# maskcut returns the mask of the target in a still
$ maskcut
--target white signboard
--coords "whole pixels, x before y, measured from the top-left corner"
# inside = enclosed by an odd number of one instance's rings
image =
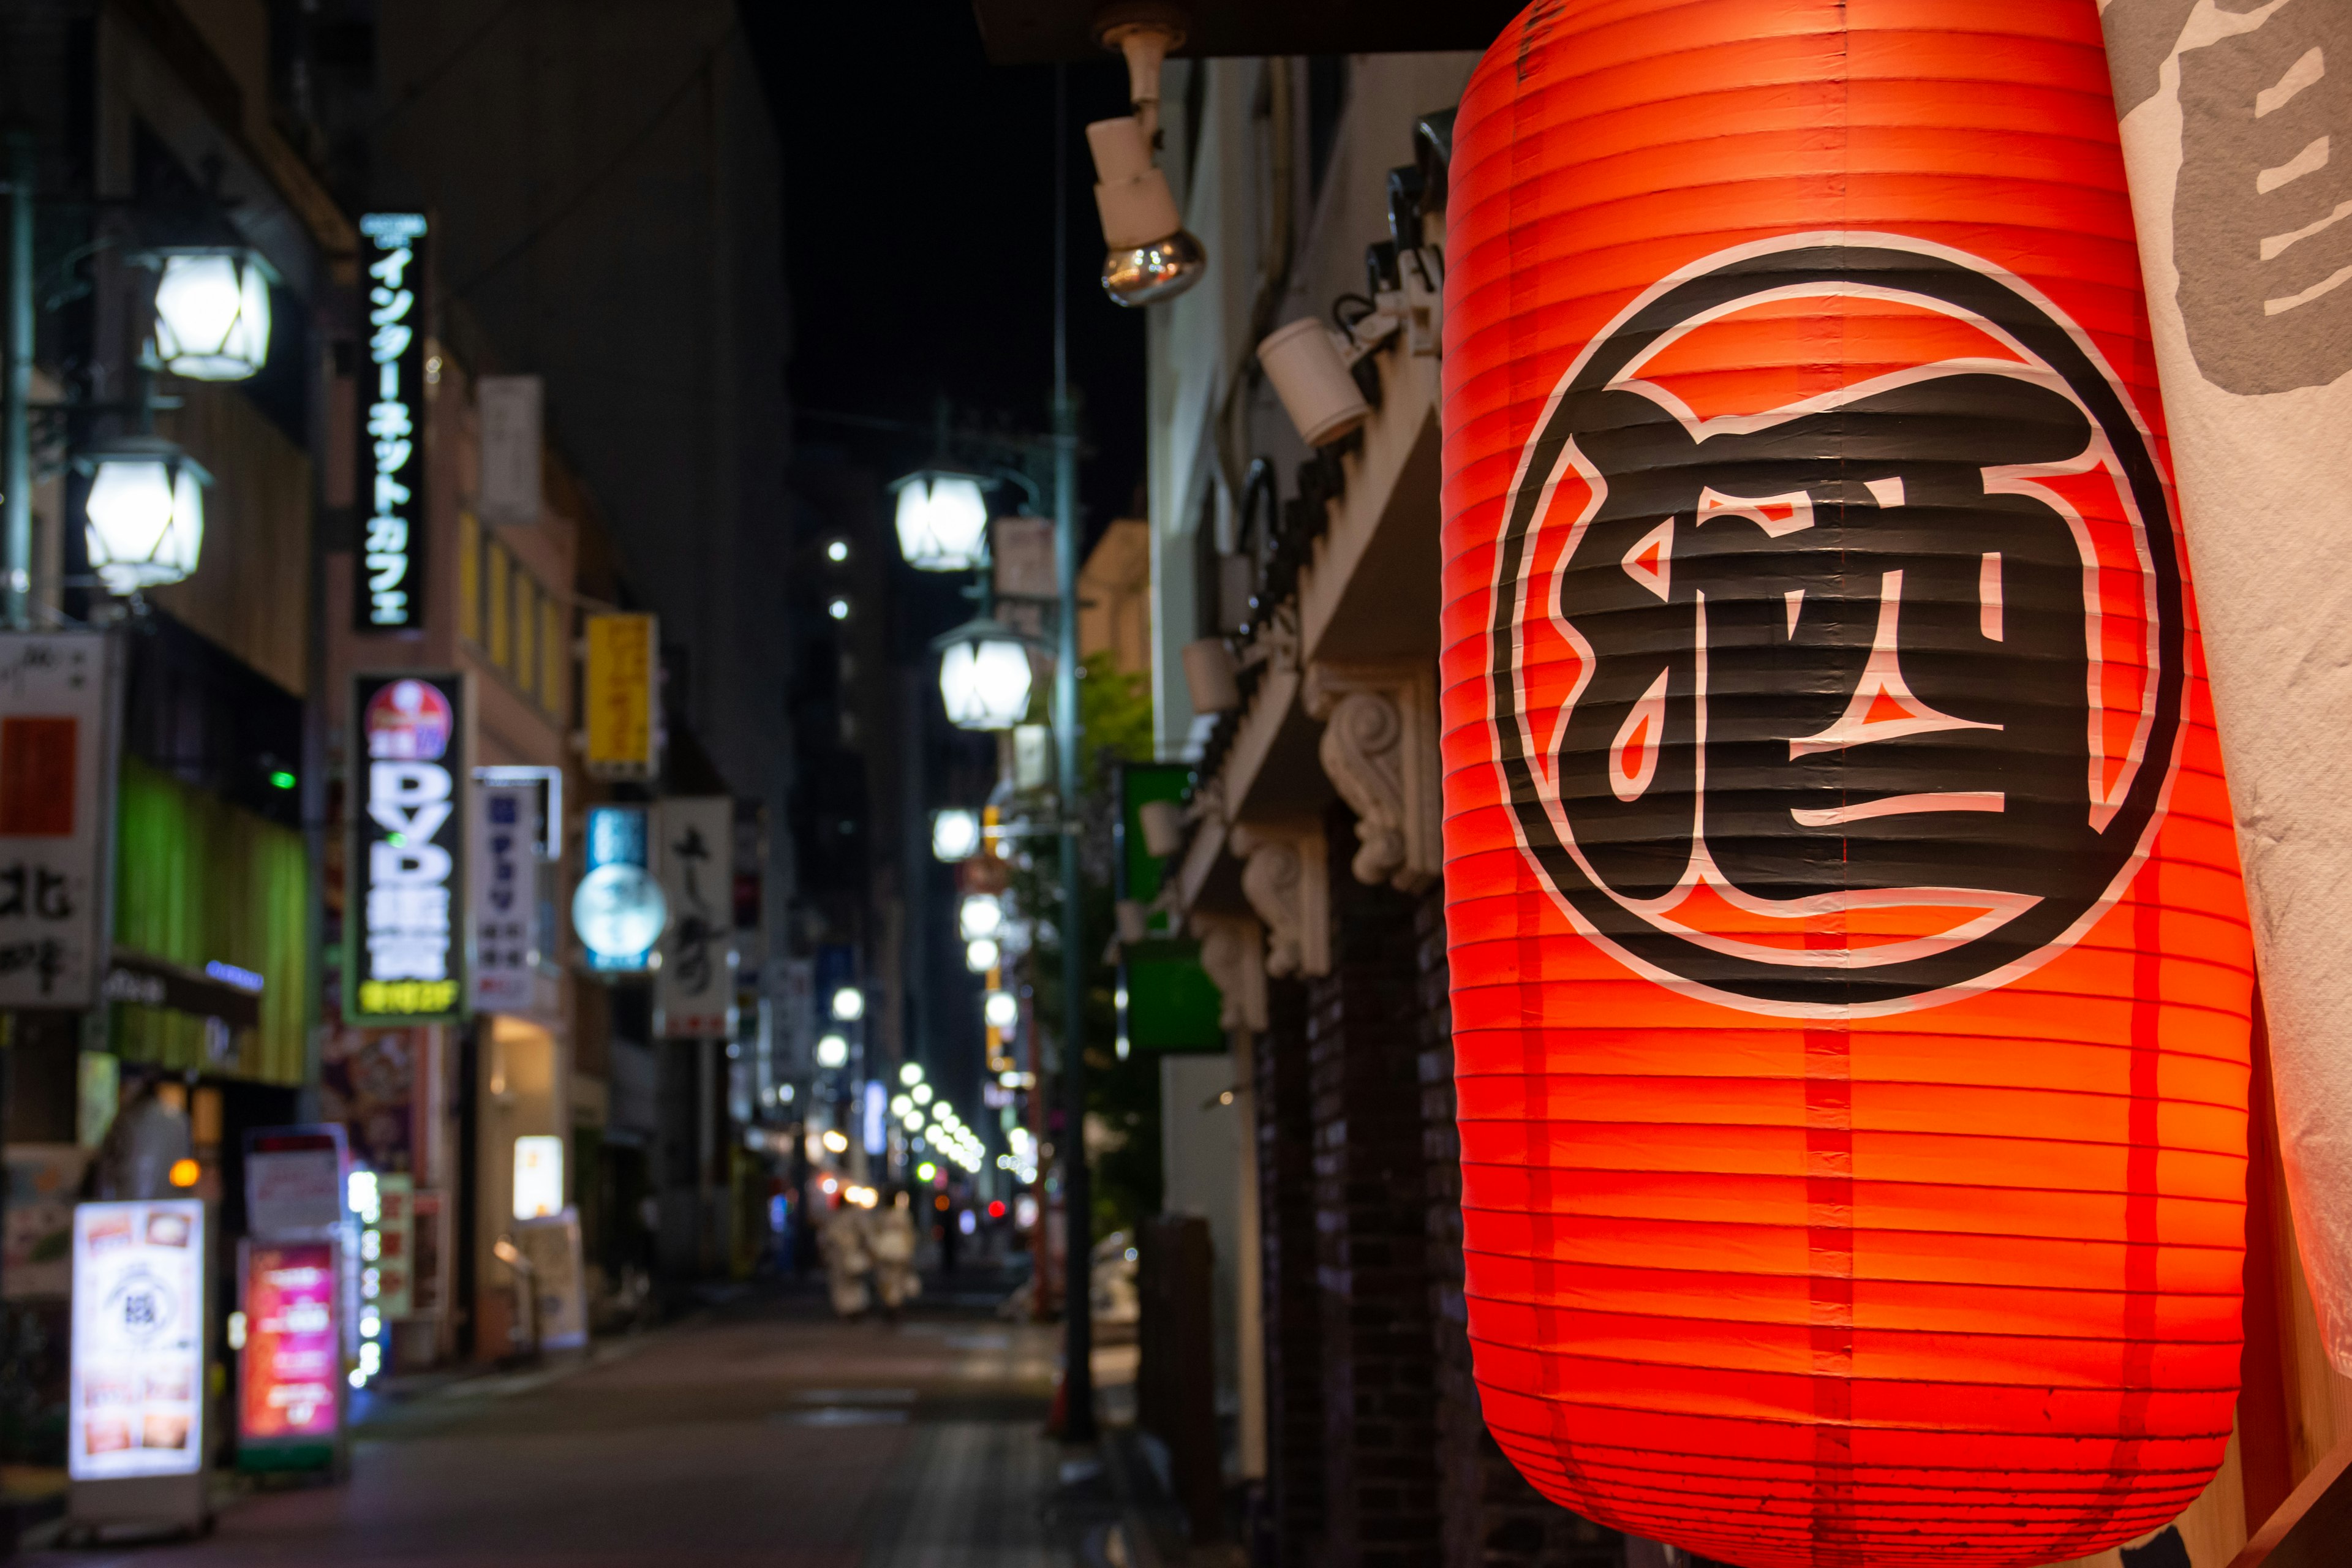
[[[345,1216],[344,1148],[340,1126],[264,1130],[249,1134],[245,1161],[248,1229],[256,1237],[278,1237],[317,1234],[340,1226]]]
[[[81,1204],[74,1215],[72,1317],[68,1455],[69,1478],[75,1482],[196,1473],[204,1467],[205,1214],[200,1200]]]
[[[105,849],[110,836],[112,768],[109,755],[110,655],[105,636],[92,633],[0,633],[0,1007],[85,1008],[94,1005],[105,970]]]
[[[480,439],[479,512],[486,521],[499,525],[527,526],[537,522],[541,510],[542,381],[538,375],[485,375],[477,384]]]
[[[477,1011],[518,1014],[533,1011],[537,959],[536,944],[535,847],[540,836],[539,785],[535,782],[478,784],[471,865],[467,872],[473,908],[475,964],[472,973],[472,1005]]]
[[[537,1298],[539,1345],[541,1350],[584,1349],[589,1338],[585,1307],[582,1237],[578,1212],[568,1207],[541,1218],[524,1221],[515,1226],[517,1247],[531,1266],[531,1287]]]
[[[517,1220],[527,1220],[552,1215],[563,1207],[564,1173],[564,1140],[558,1134],[520,1135],[515,1139],[511,1207]]]
[[[661,1034],[670,1037],[723,1037],[731,1036],[735,996],[732,920],[733,801],[727,797],[694,797],[665,799],[658,807],[656,867],[670,921],[663,938],[655,994]]]

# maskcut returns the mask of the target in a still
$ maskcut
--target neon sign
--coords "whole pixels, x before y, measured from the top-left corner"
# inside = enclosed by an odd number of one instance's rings
[[[422,585],[426,528],[424,502],[425,347],[425,325],[421,302],[426,277],[421,251],[427,223],[421,214],[374,214],[362,216],[359,226],[370,242],[366,352],[374,384],[361,386],[361,500],[367,510],[354,603],[355,629],[364,632],[416,630],[423,626]]]

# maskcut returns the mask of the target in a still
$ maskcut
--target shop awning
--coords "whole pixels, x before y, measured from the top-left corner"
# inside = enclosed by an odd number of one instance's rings
[[[1193,58],[1485,50],[1525,5],[1520,0],[1192,0],[1181,5],[1187,39],[1175,55]],[[974,0],[974,11],[990,60],[998,65],[1098,62],[1107,57],[1097,38],[1103,22],[1132,15],[1139,7],[1115,0]]]

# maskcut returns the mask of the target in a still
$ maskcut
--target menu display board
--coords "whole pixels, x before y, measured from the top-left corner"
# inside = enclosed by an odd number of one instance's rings
[[[192,1474],[203,1468],[205,1210],[201,1200],[80,1204],[73,1217],[72,1339],[69,1378],[68,1474],[75,1482]]]
[[[337,1270],[335,1244],[323,1240],[255,1242],[247,1248],[244,1284],[247,1336],[241,1363],[239,1447],[312,1447],[333,1444],[339,1430],[339,1347],[335,1318]]]

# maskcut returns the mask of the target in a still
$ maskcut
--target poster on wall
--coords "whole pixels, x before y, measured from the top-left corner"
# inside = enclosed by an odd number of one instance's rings
[[[95,1005],[107,963],[107,851],[112,808],[113,663],[107,637],[100,633],[0,633],[0,1007],[86,1008]]]
[[[468,729],[462,675],[452,673],[361,674],[353,678],[350,844],[346,873],[344,999],[348,1022],[381,1024],[454,1020],[466,1005],[466,946],[460,923],[466,792]]]
[[[0,1260],[0,1284],[8,1301],[67,1298],[70,1292],[73,1211],[77,1194],[91,1159],[91,1150],[73,1144],[13,1143],[6,1148],[7,1189],[5,1230],[5,1258]]]
[[[472,973],[472,1005],[477,1012],[528,1013],[533,1011],[539,955],[536,939],[536,845],[539,840],[541,786],[537,781],[476,783],[476,821],[468,875],[475,949]]]
[[[415,632],[423,629],[427,536],[425,372],[429,279],[425,245],[427,221],[422,214],[380,213],[362,216],[362,263],[366,274],[367,333],[358,395],[358,498],[363,517],[362,547],[354,570],[353,629],[361,633]]]
[[[414,1097],[416,1076],[417,1038],[413,1031],[330,1027],[322,1031],[320,1081],[320,1114],[346,1130],[351,1152],[362,1165],[382,1172],[405,1172],[414,1166]]]
[[[74,1212],[68,1470],[74,1482],[197,1473],[204,1465],[205,1204],[193,1200],[82,1204]]]
[[[732,883],[734,802],[724,797],[668,798],[659,804],[658,879],[671,915],[656,982],[656,1031],[669,1037],[723,1037],[733,1034],[735,961]]]
[[[323,1239],[283,1242],[256,1241],[246,1247],[242,1284],[247,1338],[239,1363],[238,1462],[240,1469],[279,1468],[329,1462],[340,1435],[342,1382],[336,1321],[338,1262],[334,1242]]]

